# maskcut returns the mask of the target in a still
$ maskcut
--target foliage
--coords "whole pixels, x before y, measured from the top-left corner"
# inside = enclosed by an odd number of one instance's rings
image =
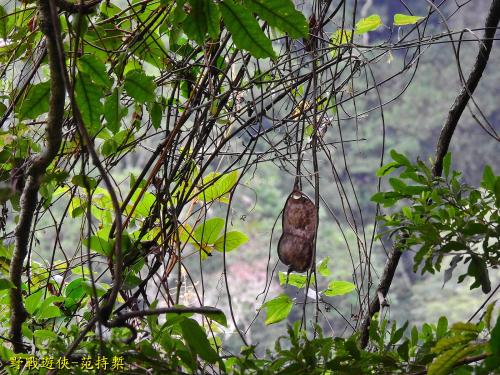
[[[485,166],[481,188],[473,188],[460,181],[461,172],[451,170],[451,154],[447,155],[444,162],[444,177],[433,177],[431,170],[426,164],[419,160],[415,163],[411,163],[406,156],[392,150],[391,155],[394,161],[380,168],[376,175],[384,176],[400,170],[399,178],[393,177],[388,179],[393,191],[376,193],[371,199],[387,208],[399,203],[403,206],[396,213],[380,216],[381,223],[388,228],[387,234],[392,235],[396,230],[401,231],[404,241],[401,246],[401,250],[416,249],[414,261],[414,272],[421,266],[421,273],[440,271],[445,256],[452,256],[450,267],[445,270],[445,282],[450,279],[455,268],[461,263],[468,264],[467,273],[458,277],[461,283],[468,276],[475,279],[470,289],[481,287],[484,293],[490,292],[491,285],[488,268],[499,266],[500,258],[500,229],[499,225],[500,191],[500,176],[496,176],[490,166]]]

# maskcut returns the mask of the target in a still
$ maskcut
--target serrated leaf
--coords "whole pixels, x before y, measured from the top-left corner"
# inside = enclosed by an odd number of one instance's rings
[[[477,334],[481,332],[481,328],[477,326],[477,325],[473,323],[457,322],[452,325],[450,329],[453,331],[461,332],[462,333],[470,333]]]
[[[93,82],[97,84],[106,88],[110,88],[112,83],[106,70],[105,64],[96,57],[92,55],[86,55],[78,59],[77,65],[79,71],[84,73],[91,78]]]
[[[120,130],[120,122],[123,117],[127,114],[127,108],[122,107],[120,103],[120,93],[117,87],[112,92],[106,99],[104,103],[104,117],[106,120],[106,126],[109,130],[115,134]]]
[[[443,338],[439,340],[433,348],[432,351],[433,352],[438,354],[445,351],[458,346],[462,346],[468,343],[472,340],[472,337],[463,335],[455,335],[457,336],[447,337]]]
[[[214,244],[217,240],[221,231],[224,227],[224,220],[221,218],[211,218],[198,225],[195,229],[192,235],[197,242],[203,246],[207,244]]]
[[[470,353],[474,352],[478,348],[475,346],[466,346],[452,349],[445,352],[438,356],[431,364],[428,369],[427,375],[447,375],[457,362],[466,357]]]
[[[382,25],[382,22],[380,16],[376,14],[374,14],[362,19],[356,23],[355,29],[355,33],[358,34],[363,34],[367,32],[375,30],[380,26]]]
[[[154,100],[154,93],[156,86],[153,77],[147,75],[141,70],[133,70],[128,72],[125,78],[124,87],[128,95],[134,99],[139,103],[143,104],[150,101]]]
[[[425,17],[420,16],[416,16],[401,14],[397,13],[399,14],[395,14],[393,20],[393,24],[396,26],[410,25],[415,24],[419,21]]]
[[[333,296],[344,295],[350,293],[355,290],[355,286],[353,283],[345,281],[332,281],[328,284],[328,288],[322,293],[326,296]]]
[[[244,233],[237,231],[230,231],[220,236],[214,243],[215,249],[221,252],[225,250],[227,252],[231,251],[242,245],[248,241],[248,237]],[[225,238],[225,247],[224,244],[224,236]]]
[[[490,330],[491,328],[491,320],[493,311],[495,307],[496,301],[495,301],[492,303],[488,304],[484,315],[482,320],[485,324],[487,329]]]
[[[282,294],[277,297],[264,303],[261,307],[266,309],[266,318],[265,323],[267,325],[279,322],[285,319],[289,314],[293,307],[293,301],[287,294]]]
[[[50,82],[44,82],[31,86],[17,113],[18,113],[21,120],[28,119],[36,119],[40,115],[44,113],[48,112],[49,107],[50,87]]]
[[[267,37],[261,29],[257,21],[247,9],[241,6],[237,6],[232,0],[225,0],[218,4],[226,27],[231,33],[233,41],[237,48],[249,51],[255,58],[264,58],[269,57],[274,59],[276,56],[272,46],[271,40]]]
[[[75,88],[75,95],[77,104],[82,116],[85,126],[89,129],[95,132],[100,126],[100,116],[103,110],[103,106],[100,100],[101,99],[102,89],[93,83],[89,77],[83,74],[79,74],[76,81]]]
[[[293,38],[304,38],[308,36],[308,24],[304,15],[295,9],[293,2],[289,0],[245,0],[245,4],[252,12],[256,13],[271,26],[289,34]]]

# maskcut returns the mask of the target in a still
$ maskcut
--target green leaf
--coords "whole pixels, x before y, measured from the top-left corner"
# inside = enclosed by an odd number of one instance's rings
[[[160,126],[163,114],[163,109],[159,102],[153,102],[149,109],[150,113],[150,115],[151,123],[154,129],[158,129]]]
[[[208,318],[220,324],[225,327],[227,327],[228,326],[227,319],[224,313],[220,312],[221,313],[206,313],[202,314],[204,315]]]
[[[454,331],[461,333],[466,333],[476,335],[480,333],[482,329],[476,324],[472,323],[456,322],[458,323],[454,323],[451,327],[451,330]]]
[[[39,290],[38,292],[32,294],[27,297],[26,298],[24,302],[26,311],[31,315],[33,314],[40,305],[41,300],[43,295],[43,290]]]
[[[307,283],[307,276],[305,275],[300,274],[296,273],[291,273],[287,275],[287,273],[279,271],[279,279],[280,285],[291,285],[296,287],[300,289],[306,287]],[[311,278],[311,284],[314,283],[314,274]],[[287,281],[287,277],[288,279],[288,284]]]
[[[18,111],[19,117],[21,120],[28,119],[36,119],[40,115],[44,113],[48,112],[49,106],[50,86],[50,82],[43,82],[30,87],[27,95],[23,101]]]
[[[448,152],[443,159],[443,164],[444,174],[446,178],[448,178],[450,170],[451,164],[451,154],[452,153]]]
[[[396,330],[390,340],[390,344],[396,344],[403,336],[403,335],[407,328],[409,323],[406,321],[403,326]]]
[[[97,84],[106,88],[110,88],[112,83],[106,70],[105,64],[93,55],[86,55],[81,57],[78,61],[77,65],[79,71],[85,73],[89,77],[91,77],[92,81]]]
[[[127,114],[127,108],[122,107],[120,103],[120,93],[118,88],[115,88],[112,92],[106,99],[104,103],[104,117],[106,120],[106,126],[109,130],[115,134],[120,130],[120,122],[123,117]]]
[[[197,226],[194,231],[192,235],[197,242],[203,246],[207,244],[213,244],[216,242],[221,231],[224,227],[224,220],[221,218],[212,218],[205,221]]]
[[[224,195],[231,191],[234,186],[238,180],[238,171],[232,171],[232,172],[221,175],[218,173],[211,173],[204,178],[202,182],[202,187],[203,191],[199,193],[197,198],[208,203],[216,199],[220,199],[222,202],[227,203],[227,199],[225,199]]]
[[[491,350],[494,357],[495,356],[500,357],[500,315],[497,319],[495,326],[491,332],[490,345]]]
[[[331,40],[332,44],[337,47],[343,45],[350,43],[350,42],[352,38],[353,31],[351,30],[341,29],[337,29],[333,35],[332,34]]]
[[[186,318],[180,321],[180,326],[182,330],[183,336],[187,344],[192,351],[198,355],[204,360],[210,363],[215,363],[219,358],[218,354],[215,351],[211,346],[204,331],[195,320]]]
[[[2,290],[16,288],[15,286],[9,279],[5,278],[0,278],[0,290]]]
[[[466,357],[470,353],[474,352],[478,348],[475,346],[468,346],[466,347],[460,347],[449,350],[443,353],[436,358],[431,364],[428,369],[427,375],[445,375],[449,374],[451,370],[457,362]]]
[[[467,274],[475,278],[475,282],[470,286],[470,290],[481,286],[483,293],[488,294],[491,290],[491,283],[487,266],[483,259],[476,255],[472,255],[467,272]]]
[[[85,294],[84,290],[82,288],[82,282],[84,282],[85,281],[81,278],[77,278],[69,283],[65,288],[64,291],[65,296],[74,300],[77,300],[83,297]]]
[[[189,0],[191,7],[191,11],[184,21],[183,25],[183,29],[187,36],[201,45],[204,41],[207,31],[211,38],[216,39],[219,33],[220,14],[217,7],[212,0]]]
[[[53,305],[48,305],[43,308],[36,314],[36,318],[41,319],[49,319],[61,316],[62,313],[58,307]]]
[[[376,14],[374,14],[362,19],[356,23],[355,32],[355,34],[363,34],[367,32],[375,30],[380,26],[382,25],[382,22],[380,16]]]
[[[353,283],[345,281],[332,281],[328,284],[328,288],[322,293],[326,296],[331,296],[344,295],[349,293],[355,290],[355,285]]]
[[[296,10],[292,0],[245,0],[245,4],[252,12],[256,13],[271,26],[289,34],[293,38],[304,38],[308,36],[308,24],[304,15],[300,12]]]
[[[495,200],[495,204],[498,209],[500,206],[500,177],[499,175],[496,179],[494,187]]]
[[[409,357],[409,346],[410,342],[407,338],[397,349],[397,353],[400,355],[403,360],[408,361]]]
[[[266,309],[266,318],[265,323],[267,325],[279,322],[283,320],[288,316],[291,311],[293,307],[293,301],[287,294],[282,294],[277,297],[264,303],[261,307]]]
[[[102,255],[108,257],[112,254],[113,250],[113,248],[111,244],[106,240],[100,237],[94,235],[90,237],[90,242],[88,238],[83,240],[83,245],[85,246],[89,246],[91,250],[93,250]]]
[[[35,338],[41,341],[48,340],[53,340],[57,339],[58,335],[54,332],[50,330],[40,329],[39,330],[35,330],[33,334]]]
[[[482,181],[481,186],[488,190],[493,191],[495,184],[496,178],[492,168],[490,165],[486,165],[483,172],[483,177]]]
[[[321,262],[320,262],[318,267],[317,268],[320,275],[325,276],[325,277],[330,275],[331,273],[330,269],[328,267],[328,263],[330,259],[327,255]]]
[[[376,175],[378,177],[382,177],[388,174],[389,174],[395,169],[401,165],[397,162],[391,162],[381,167],[377,170]]]
[[[390,184],[394,190],[395,191],[401,193],[405,193],[406,189],[406,184],[401,180],[397,178],[390,178],[389,181]]]
[[[276,56],[272,46],[271,40],[267,37],[261,29],[257,21],[247,9],[241,6],[237,6],[232,0],[223,0],[219,5],[225,25],[232,35],[233,40],[237,48],[243,49],[249,51],[255,58],[264,58],[269,57],[274,59]]]
[[[8,15],[4,7],[0,5],[0,39],[8,40]]]
[[[242,245],[248,241],[248,237],[244,233],[237,231],[229,231],[231,232],[226,232],[225,237],[226,237],[225,244],[225,251],[228,252],[233,250]],[[216,250],[220,251],[224,251],[224,233],[215,241],[214,246]]]
[[[454,336],[442,338],[441,338],[432,349],[432,352],[438,354],[445,351],[449,350],[449,349],[454,347],[461,346],[470,342],[472,338],[469,336],[461,335],[458,335]]]
[[[97,186],[97,182],[94,178],[84,175],[74,175],[71,181],[75,186],[78,186],[85,189],[89,188],[90,190],[94,190]]]
[[[142,104],[149,102],[154,100],[155,95],[154,91],[156,86],[154,82],[154,78],[145,74],[142,70],[133,70],[128,72],[125,78],[124,87],[127,94],[138,102]]]
[[[399,14],[395,14],[393,20],[393,24],[396,26],[410,25],[415,24],[419,21],[425,17],[420,16],[416,16],[401,14],[397,13]]]
[[[409,167],[411,167],[411,163],[406,156],[394,150],[391,150],[390,153],[392,159],[401,165]]]
[[[76,101],[86,127],[95,132],[100,126],[100,116],[102,113],[103,107],[101,101],[102,89],[98,86],[92,83],[91,78],[84,74],[79,74],[76,81],[75,88]]]
[[[438,321],[436,333],[437,340],[438,339],[442,338],[446,334],[448,327],[448,321],[446,317],[445,316],[441,316]]]

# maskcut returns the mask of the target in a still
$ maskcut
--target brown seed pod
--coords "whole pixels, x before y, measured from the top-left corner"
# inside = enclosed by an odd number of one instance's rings
[[[298,190],[294,190],[289,196],[285,204],[282,223],[283,229],[283,233],[278,244],[278,254],[280,259],[284,264],[289,266],[289,271],[305,272],[310,266],[312,262],[313,250],[313,242],[318,221],[316,209],[315,205],[305,194]]]
[[[278,255],[281,262],[288,266],[290,271],[305,272],[310,267],[312,260],[312,242],[288,233],[283,233],[278,244]]]
[[[283,215],[283,233],[290,233],[310,241],[314,240],[315,231],[317,223],[317,217],[316,208],[313,202],[304,194],[300,191],[294,190],[289,196],[285,204]]]

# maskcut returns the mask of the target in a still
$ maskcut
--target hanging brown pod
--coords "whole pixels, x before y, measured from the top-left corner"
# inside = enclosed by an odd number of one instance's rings
[[[278,254],[280,261],[289,267],[289,271],[304,272],[311,266],[313,254],[313,243],[318,221],[316,208],[314,204],[305,194],[298,190],[294,190],[288,197],[284,207],[282,224],[283,228],[283,233],[278,244]]]

